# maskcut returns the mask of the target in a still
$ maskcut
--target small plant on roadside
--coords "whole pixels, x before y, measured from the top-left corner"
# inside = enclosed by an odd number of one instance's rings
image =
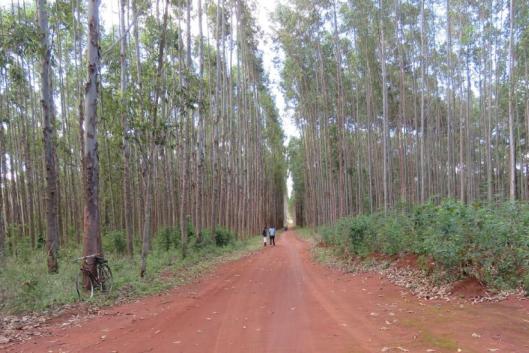
[[[160,251],[167,252],[173,248],[178,248],[180,244],[181,239],[180,238],[180,232],[178,227],[173,228],[167,227],[157,232],[155,238],[156,248]]]
[[[217,246],[219,247],[223,247],[228,245],[235,241],[235,235],[230,231],[226,229],[221,227],[217,227],[215,231],[215,241]]]
[[[196,248],[200,248],[211,247],[216,245],[215,236],[215,234],[208,229],[204,229],[197,235],[197,240],[194,245]]]
[[[109,252],[117,254],[122,255],[126,253],[127,245],[124,232],[119,230],[109,232],[103,236],[103,247],[105,252]]]
[[[523,286],[525,291],[525,295],[529,297],[529,273],[526,273],[523,280]]]

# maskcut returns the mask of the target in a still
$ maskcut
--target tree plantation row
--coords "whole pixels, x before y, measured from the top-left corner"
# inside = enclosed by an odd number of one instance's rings
[[[293,0],[290,5],[279,6],[275,14],[277,41],[285,56],[282,72],[282,85],[302,136],[290,143],[288,154],[293,177],[297,224],[313,225],[332,223],[342,216],[390,209],[400,203],[424,203],[430,199],[453,198],[469,204],[477,201],[528,200],[529,194],[529,8],[528,0],[490,0],[476,1],[454,0],[343,0],[324,1]]]
[[[44,248],[48,255],[49,272],[58,272],[58,254],[61,247],[83,244],[84,255],[103,253],[102,238],[109,232],[120,233],[127,243],[127,254],[141,252],[143,276],[153,236],[170,228],[179,231],[182,255],[186,256],[189,228],[198,237],[219,227],[230,229],[242,238],[259,232],[264,224],[282,225],[286,172],[284,138],[278,115],[263,68],[262,55],[257,48],[260,30],[251,14],[255,5],[245,0],[150,1],[144,0],[122,0],[119,4],[119,25],[102,24],[100,2],[95,0],[16,2],[0,10],[0,257],[15,256],[21,248]],[[142,249],[133,248],[140,240]]]

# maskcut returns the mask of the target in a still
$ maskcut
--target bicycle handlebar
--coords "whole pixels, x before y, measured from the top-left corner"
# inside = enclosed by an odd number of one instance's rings
[[[92,258],[100,255],[98,254],[92,254],[90,255],[89,255],[77,258],[73,261],[76,261],[83,260],[88,258]]]

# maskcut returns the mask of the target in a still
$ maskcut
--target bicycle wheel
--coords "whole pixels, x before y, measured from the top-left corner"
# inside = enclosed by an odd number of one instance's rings
[[[98,265],[99,280],[100,286],[100,288],[102,293],[109,293],[112,289],[113,284],[113,280],[112,273],[109,266],[105,263]]]
[[[80,300],[92,298],[94,294],[94,282],[92,277],[88,275],[88,280],[89,284],[87,289],[86,287],[85,289],[84,282],[85,271],[82,270],[81,269],[77,275],[76,284],[76,290]]]

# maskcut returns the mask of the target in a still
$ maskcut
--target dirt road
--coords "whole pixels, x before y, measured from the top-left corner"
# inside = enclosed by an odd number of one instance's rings
[[[58,324],[51,329],[51,335],[9,348],[9,352],[170,352],[193,353],[317,353],[332,352],[343,353],[390,352],[529,352],[529,301],[513,299],[500,303],[474,305],[453,301],[448,303],[421,301],[383,279],[377,274],[344,274],[315,264],[310,258],[307,243],[297,238],[293,231],[279,236],[276,247],[267,247],[258,253],[240,260],[220,266],[218,270],[194,284],[176,289],[165,295],[150,297],[136,302],[107,309],[101,316],[78,327],[64,329]]]

